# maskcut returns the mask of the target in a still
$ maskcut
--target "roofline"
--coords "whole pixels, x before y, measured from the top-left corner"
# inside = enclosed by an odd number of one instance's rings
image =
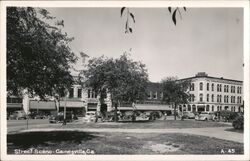
[[[195,76],[194,77],[190,77],[181,79],[178,80],[194,79],[195,78],[209,78],[223,80],[229,81],[233,81],[243,83],[243,81],[231,79],[222,78],[207,76],[197,76],[199,77]]]

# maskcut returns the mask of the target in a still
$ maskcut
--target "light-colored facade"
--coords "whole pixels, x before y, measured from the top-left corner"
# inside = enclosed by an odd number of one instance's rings
[[[190,80],[191,82],[190,88],[188,90],[190,97],[189,103],[184,105],[180,105],[179,110],[196,112],[201,111],[216,111],[227,110],[235,112],[239,112],[243,110],[242,108],[243,102],[243,82],[238,80],[226,79],[222,78],[224,77],[219,78],[213,77],[208,76],[206,73],[202,72],[203,73],[199,73],[194,77],[186,78],[181,80]]]

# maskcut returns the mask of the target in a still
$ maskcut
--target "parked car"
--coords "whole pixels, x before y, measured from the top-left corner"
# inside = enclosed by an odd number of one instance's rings
[[[55,113],[51,114],[51,116],[49,118],[49,122],[52,123],[62,123],[64,119],[64,113],[62,112],[58,112],[60,113]],[[72,122],[73,121],[72,116],[72,114],[71,113],[67,111],[66,114],[66,121],[68,122]]]
[[[194,113],[189,111],[185,111],[184,113],[183,111],[183,117],[189,119],[194,119],[195,118],[195,114]]]
[[[9,114],[9,119],[14,119],[18,120],[22,119],[26,119],[26,113],[24,111],[20,110],[18,111],[14,111],[10,116]]]
[[[90,111],[86,112],[86,114],[84,120],[86,122],[95,122],[97,119],[96,112],[94,111]]]
[[[215,116],[214,112],[208,112],[202,111],[204,112],[200,112],[202,113],[198,115],[195,117],[195,120],[200,121],[198,120],[202,121],[215,120],[216,116]]]

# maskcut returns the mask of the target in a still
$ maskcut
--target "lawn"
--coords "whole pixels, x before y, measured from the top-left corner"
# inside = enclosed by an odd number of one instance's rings
[[[8,154],[14,154],[15,152],[19,152],[23,150],[27,150],[33,147],[36,151],[40,150],[41,152],[45,151],[49,151],[53,154],[68,154],[67,152],[74,150],[79,151],[88,151],[88,149],[95,154],[164,154],[221,154],[221,150],[226,151],[229,149],[234,149],[236,154],[243,154],[243,144],[235,142],[229,141],[213,138],[196,135],[183,134],[173,133],[161,134],[151,133],[153,134],[145,133],[96,133],[88,132],[66,131],[59,131],[55,132],[33,132],[10,134],[7,135]],[[63,153],[55,153],[59,151]]]
[[[166,120],[168,121],[161,120],[157,120],[155,121],[147,121],[127,122],[106,122],[90,123],[86,123],[72,124],[68,124],[65,126],[62,127],[65,128],[91,128],[114,128],[133,129],[166,129],[179,128],[177,129],[186,128],[195,128],[214,127],[232,127],[232,125],[230,124],[226,124],[217,122],[209,121],[204,121],[184,120],[185,121],[177,120]]]

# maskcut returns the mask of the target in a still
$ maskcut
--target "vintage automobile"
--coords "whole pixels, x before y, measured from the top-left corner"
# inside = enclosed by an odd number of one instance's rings
[[[64,113],[62,112],[58,112],[60,113],[55,112],[54,114],[53,112],[49,118],[49,122],[52,123],[62,123],[64,120]],[[71,122],[75,119],[73,118],[72,117],[72,113],[67,111],[66,114],[66,122]]]
[[[10,116],[9,114],[8,119],[12,120],[13,119],[19,120],[22,119],[26,119],[27,117],[26,113],[24,111],[20,110],[18,111],[14,111]]]
[[[205,111],[201,112],[201,114],[197,115],[195,118],[196,121],[202,121],[215,120],[216,116],[215,116],[214,112],[208,112]]]
[[[86,122],[95,122],[96,121],[98,116],[96,116],[96,112],[94,111],[90,111],[86,112],[86,114],[84,120]]]
[[[194,119],[195,118],[195,114],[192,112],[188,111],[184,111],[183,113],[183,117],[189,119]]]

